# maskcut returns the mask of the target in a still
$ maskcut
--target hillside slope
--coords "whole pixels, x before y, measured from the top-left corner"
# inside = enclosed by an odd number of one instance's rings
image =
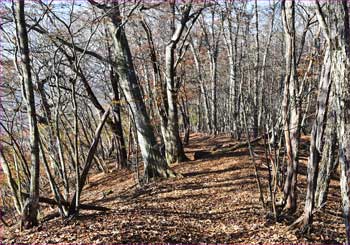
[[[98,174],[90,177],[90,184],[83,190],[83,203],[93,203],[111,208],[111,212],[103,213],[82,211],[82,215],[78,219],[65,222],[58,218],[49,221],[32,230],[20,232],[17,226],[4,230],[3,243],[121,243],[147,242],[157,243],[161,242],[172,243],[292,243],[298,242],[307,243],[336,243],[345,241],[345,230],[341,216],[340,193],[338,181],[332,180],[330,193],[327,208],[316,215],[314,232],[307,237],[301,237],[297,230],[291,231],[287,230],[288,225],[301,214],[305,193],[306,157],[302,158],[299,179],[302,189],[298,189],[299,197],[299,211],[295,216],[286,218],[279,223],[275,223],[268,219],[265,211],[260,203],[253,167],[249,159],[249,153],[247,147],[233,151],[229,151],[207,158],[176,164],[172,167],[185,177],[154,182],[140,188],[135,185],[135,173],[124,171],[113,171],[107,174]],[[190,157],[197,150],[210,150],[214,145],[223,146],[233,142],[228,137],[222,136],[215,138],[198,134],[193,134],[186,152]],[[265,200],[269,200],[267,193],[267,169],[262,163],[264,152],[262,145],[255,144],[255,151],[258,155],[259,172],[262,178],[263,190],[265,194]],[[304,141],[303,153],[307,153],[308,146]],[[45,214],[52,212],[48,207]]]

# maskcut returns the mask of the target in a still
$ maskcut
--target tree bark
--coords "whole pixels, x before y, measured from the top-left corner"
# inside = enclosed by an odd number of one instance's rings
[[[348,2],[344,0],[332,3],[328,3],[328,9],[331,11],[328,24],[318,1],[316,0],[315,8],[317,17],[327,41],[330,46],[331,56],[331,77],[335,86],[335,94],[334,98],[336,106],[337,122],[337,131],[339,151],[339,160],[341,172],[340,177],[340,183],[344,220],[346,231],[346,243],[350,244],[350,159],[350,75],[350,28],[349,23],[350,23]]]
[[[337,132],[336,123],[336,114],[335,109],[333,105],[332,106],[331,110],[328,114],[325,132],[325,137],[322,155],[319,165],[319,174],[318,174],[316,190],[315,195],[315,206],[318,208],[322,206],[326,202],[327,198],[329,185],[332,174],[336,165],[335,163],[336,159],[335,158],[335,154],[337,137],[336,130]]]
[[[265,98],[266,91],[268,91],[266,80],[267,80],[266,73],[266,67],[268,55],[270,51],[270,48],[272,39],[276,9],[276,4],[274,1],[272,4],[271,10],[272,12],[270,16],[269,31],[266,42],[263,56],[262,61],[261,70],[259,74],[259,79],[260,83],[258,97],[259,95],[259,103],[258,122],[258,126],[261,127],[264,125],[263,121],[268,119],[268,115],[265,115],[269,113],[265,107],[266,107]]]
[[[204,15],[202,19],[201,24],[204,35],[204,40],[207,46],[207,51],[208,57],[210,64],[210,72],[211,94],[210,107],[211,113],[210,112],[211,119],[210,117],[211,123],[211,133],[215,135],[218,131],[217,114],[217,87],[218,63],[219,43],[222,31],[222,28],[218,31],[215,30],[215,10],[216,12],[215,5],[211,8],[210,16],[210,28],[207,27],[207,23],[204,20]]]
[[[24,205],[22,218],[25,228],[30,228],[39,224],[37,217],[39,206],[39,170],[40,172],[39,163],[39,133],[37,125],[34,91],[32,79],[30,59],[30,53],[28,45],[28,36],[24,11],[24,0],[20,0],[16,2],[15,16],[16,30],[18,40],[17,43],[20,49],[21,59],[20,68],[21,80],[24,85],[23,96],[27,105],[27,112],[29,124],[31,159],[32,165],[31,170],[30,189],[30,193]]]
[[[165,146],[165,154],[168,165],[169,164],[186,160],[187,158],[185,155],[182,142],[179,133],[179,123],[178,116],[177,99],[178,95],[179,83],[176,79],[175,54],[176,47],[186,27],[186,23],[190,20],[190,13],[192,8],[192,4],[187,4],[184,8],[180,22],[174,30],[171,39],[167,45],[165,49],[165,69],[167,104],[167,116],[166,121],[164,127],[164,131],[165,135],[163,135]]]
[[[282,17],[284,29],[286,56],[286,73],[284,86],[283,111],[283,117],[285,137],[285,141],[287,160],[287,175],[284,190],[284,198],[285,208],[292,212],[296,211],[297,203],[297,195],[296,191],[298,159],[298,152],[300,136],[300,101],[298,97],[298,85],[296,69],[296,58],[295,54],[296,50],[295,43],[295,5],[294,1],[284,0],[282,2]]]
[[[253,117],[253,133],[254,137],[257,137],[259,132],[259,107],[263,105],[259,105],[259,91],[260,81],[259,77],[260,73],[259,65],[260,61],[260,56],[259,51],[260,53],[259,32],[259,28],[258,9],[258,5],[257,0],[255,0],[255,25],[256,29],[255,38],[255,43],[256,47],[255,52],[254,76],[254,87],[253,98],[254,102]]]
[[[116,60],[116,66],[115,68],[120,80],[120,85],[131,110],[137,130],[137,136],[144,162],[144,172],[146,181],[154,177],[174,177],[175,173],[170,169],[161,154],[147,112],[141,93],[140,85],[137,80],[132,57],[127,38],[125,32],[120,13],[118,2],[112,2],[112,8],[105,5],[101,5],[92,0],[88,1],[98,7],[104,9],[109,19],[109,29],[112,36],[114,49]]]
[[[111,128],[116,140],[117,156],[118,167],[123,168],[127,168],[127,156],[126,147],[122,125],[121,111],[120,104],[120,97],[118,85],[119,81],[118,77],[114,73],[114,69],[111,68],[110,75],[111,82],[113,90],[114,98],[113,97],[112,115],[112,119],[111,121],[107,119],[107,123],[110,127]]]
[[[336,3],[332,3],[332,7],[335,8],[335,12],[337,16],[337,21],[335,21],[336,29],[338,31],[333,44],[332,75],[336,86],[337,106],[337,113],[339,117],[337,128],[338,128],[339,150],[339,160],[341,172],[340,177],[340,183],[343,209],[343,213],[346,230],[346,243],[350,244],[350,42],[349,44],[350,36],[350,30],[349,21],[350,23],[348,1],[344,0]]]
[[[327,115],[329,96],[331,89],[332,81],[330,78],[330,70],[331,66],[330,53],[329,46],[325,53],[324,62],[320,77],[319,90],[317,101],[316,118],[313,125],[311,136],[310,155],[308,163],[307,178],[307,191],[305,204],[304,211],[304,228],[308,228],[312,223],[312,211],[314,207],[314,202],[315,194],[317,183],[319,163],[322,151],[323,151],[323,137],[325,128],[325,124],[327,119]]]
[[[237,112],[237,67],[238,51],[237,53],[238,45],[238,36],[241,22],[240,18],[242,13],[237,11],[236,16],[236,30],[233,34],[233,22],[231,18],[232,14],[232,10],[234,3],[226,2],[227,19],[228,31],[228,36],[226,43],[229,62],[229,96],[228,100],[229,106],[229,129],[232,135],[234,135],[236,139],[238,139]]]
[[[211,132],[212,128],[211,126],[210,113],[210,103],[209,101],[207,89],[206,89],[202,75],[203,70],[202,69],[201,62],[198,53],[195,48],[193,42],[191,42],[190,45],[191,50],[193,55],[196,69],[197,70],[198,78],[200,92],[200,96],[202,97],[204,103],[202,104],[203,110],[203,119],[205,127],[204,127],[207,132]],[[200,50],[201,47],[196,48]]]

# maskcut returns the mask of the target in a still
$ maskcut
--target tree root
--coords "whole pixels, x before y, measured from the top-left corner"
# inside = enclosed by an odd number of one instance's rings
[[[304,218],[304,214],[301,216],[295,221],[290,225],[286,228],[289,230],[291,230],[296,227],[299,223],[303,221]],[[309,232],[311,228],[311,225],[307,224],[308,225],[304,225],[302,229],[301,229],[304,234],[307,232]],[[324,203],[318,208],[313,210],[312,213],[312,214],[316,214],[314,213],[318,212],[325,206],[326,202]]]
[[[149,166],[151,165],[147,166],[144,177],[144,182],[146,183],[150,182],[151,179],[161,178],[166,179],[170,178],[183,177],[181,174],[177,173],[173,170],[166,166],[163,168],[151,166]]]

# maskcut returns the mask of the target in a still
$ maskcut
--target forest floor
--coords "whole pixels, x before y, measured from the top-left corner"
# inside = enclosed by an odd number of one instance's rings
[[[90,177],[90,181],[83,192],[82,202],[104,206],[112,209],[107,212],[81,211],[81,216],[76,219],[66,222],[59,218],[44,222],[38,227],[31,230],[21,232],[17,224],[5,229],[2,235],[3,243],[135,243],[294,243],[340,243],[345,241],[345,230],[341,213],[341,206],[339,182],[336,178],[331,181],[329,197],[326,207],[315,215],[313,231],[307,236],[301,236],[298,230],[288,230],[288,226],[301,215],[305,196],[306,178],[306,164],[308,152],[308,139],[304,137],[301,149],[302,154],[298,180],[298,195],[299,205],[298,212],[293,216],[288,216],[280,222],[276,223],[269,219],[259,200],[259,194],[254,173],[254,168],[249,157],[249,152],[247,148],[242,148],[235,151],[224,151],[204,159],[194,160],[183,163],[175,164],[171,167],[177,172],[182,174],[184,178],[177,178],[153,182],[142,187],[137,187],[134,173],[123,170],[115,170],[106,174],[96,174]],[[190,158],[196,150],[212,150],[214,145],[223,147],[233,141],[228,136],[213,137],[200,134],[192,134],[189,145],[186,149],[186,153]],[[262,142],[254,144],[254,150],[257,155],[258,172],[261,176],[265,200],[269,200],[268,193],[268,173],[267,168],[264,164],[264,148]],[[48,207],[44,213],[46,215],[54,211]]]

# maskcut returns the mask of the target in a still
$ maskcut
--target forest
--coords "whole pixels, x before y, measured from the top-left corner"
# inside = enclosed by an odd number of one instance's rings
[[[350,244],[350,2],[346,0],[185,0],[181,1],[171,0],[6,0],[0,2],[0,160],[1,165],[0,238],[3,244],[35,243],[39,244],[62,243],[89,244],[124,243],[251,243]]]

